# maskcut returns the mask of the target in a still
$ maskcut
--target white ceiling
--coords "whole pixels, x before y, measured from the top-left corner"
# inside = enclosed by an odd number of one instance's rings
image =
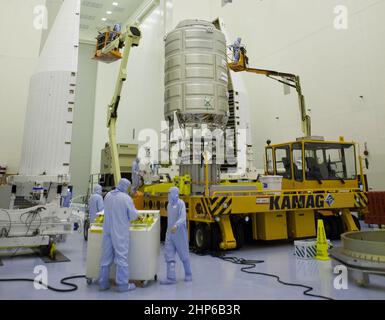
[[[125,23],[135,12],[145,0],[81,0],[80,40],[89,40],[93,41],[95,39],[98,30],[107,25],[112,25],[116,23]],[[113,6],[112,2],[117,2],[119,6]],[[106,11],[110,11],[113,13],[108,15]],[[106,18],[108,21],[102,21],[102,18]]]

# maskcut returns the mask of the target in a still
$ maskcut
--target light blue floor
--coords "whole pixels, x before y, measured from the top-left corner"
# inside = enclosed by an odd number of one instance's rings
[[[125,293],[117,293],[113,291],[99,292],[96,285],[87,286],[86,281],[82,279],[74,281],[79,285],[79,290],[72,293],[57,293],[46,290],[35,290],[32,283],[0,283],[0,299],[80,299],[84,300],[107,299],[127,299],[180,300],[211,299],[215,300],[258,299],[276,300],[281,299],[315,299],[302,295],[302,288],[288,287],[277,283],[275,279],[242,273],[239,266],[208,256],[198,256],[191,253],[191,259],[194,276],[194,281],[190,283],[183,282],[183,271],[178,261],[178,276],[181,281],[176,286],[162,286],[157,283],[151,283],[147,288],[138,288],[135,292]],[[329,296],[335,299],[385,299],[385,277],[375,276],[370,276],[371,284],[367,289],[360,287],[350,281],[348,290],[337,290],[333,288],[333,281],[335,276],[332,271],[331,262],[322,262],[297,260],[293,255],[293,243],[280,243],[278,244],[256,244],[230,254],[239,257],[251,259],[265,260],[265,263],[257,265],[256,271],[278,274],[283,281],[300,283],[314,287],[314,293]],[[48,280],[50,285],[56,287],[61,287],[59,282],[63,277],[85,273],[86,253],[86,245],[81,234],[76,233],[67,238],[67,242],[57,245],[60,251],[72,260],[67,263],[45,264],[49,272]],[[2,258],[4,266],[0,266],[0,278],[35,277],[33,271],[35,266],[44,264],[39,258],[32,256],[12,258]],[[165,266],[161,257],[159,277],[164,276]],[[338,246],[338,241],[333,243]]]

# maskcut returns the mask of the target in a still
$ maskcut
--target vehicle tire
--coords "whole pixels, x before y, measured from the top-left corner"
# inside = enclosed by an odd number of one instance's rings
[[[194,232],[194,244],[197,250],[201,251],[205,251],[209,249],[210,249],[211,243],[211,235],[210,228],[207,224],[201,223],[200,223],[196,225]]]
[[[214,252],[216,252],[220,250],[220,245],[221,239],[220,228],[217,222],[210,224],[211,234],[211,250]]]
[[[332,230],[332,226],[330,220],[331,222],[331,220],[327,218],[329,217],[321,217],[321,220],[322,218],[324,224],[325,234],[327,239],[331,239],[333,231]],[[317,232],[318,234],[318,231]]]
[[[239,249],[243,247],[245,243],[245,232],[244,227],[242,222],[235,222],[231,225],[233,226],[233,231],[236,242],[236,249]]]
[[[340,236],[338,232],[339,229],[337,220],[335,216],[330,216],[332,217],[327,217],[327,220],[329,220],[330,226],[330,240],[338,240]]]
[[[250,219],[247,223],[245,220],[244,225],[245,243],[251,243],[253,241],[253,237],[252,222],[251,217]]]
[[[334,219],[335,219],[336,229],[336,234],[337,238],[335,239],[339,240],[341,238],[341,234],[344,233],[344,226],[343,221],[341,216],[335,216]]]

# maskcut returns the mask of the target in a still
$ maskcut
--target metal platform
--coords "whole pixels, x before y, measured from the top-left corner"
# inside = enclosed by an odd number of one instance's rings
[[[100,50],[98,50],[95,55],[93,59],[99,61],[106,63],[111,63],[116,61],[122,59],[122,55],[119,51],[115,50],[105,54]]]

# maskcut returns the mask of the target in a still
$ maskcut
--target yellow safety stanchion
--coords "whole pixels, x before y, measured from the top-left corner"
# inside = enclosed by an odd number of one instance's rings
[[[52,243],[50,247],[49,253],[49,257],[53,260],[56,260],[56,244],[54,243]]]
[[[330,260],[328,252],[328,243],[326,237],[323,221],[322,219],[318,219],[317,226],[317,232],[316,253],[316,260]]]

